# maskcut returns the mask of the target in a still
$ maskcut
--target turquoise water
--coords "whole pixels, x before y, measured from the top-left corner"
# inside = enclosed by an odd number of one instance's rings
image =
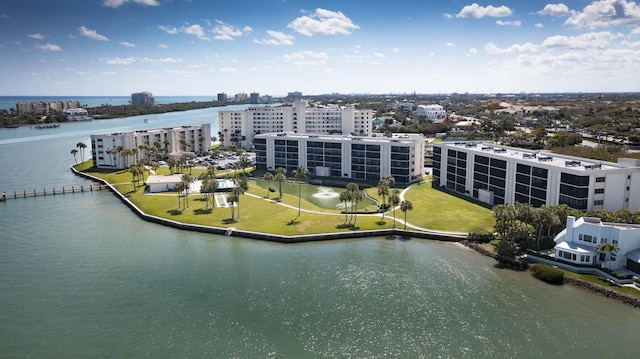
[[[175,230],[141,221],[107,191],[11,200],[0,203],[0,355],[4,358],[170,358],[183,357],[242,358],[548,358],[637,357],[640,310],[567,286],[555,287],[533,279],[529,274],[494,268],[494,262],[458,245],[419,240],[369,239],[287,245]],[[35,139],[29,129],[0,129],[0,190],[90,183],[72,175],[67,167],[74,161],[69,151],[92,132],[147,125],[138,118],[69,125]],[[167,125],[201,122],[218,114],[200,110],[156,119]]]
[[[0,109],[5,109],[16,108],[16,104],[19,102],[46,101],[80,101],[81,105],[91,107],[95,107],[107,104],[114,106],[119,105],[127,105],[131,99],[131,96],[0,96]],[[164,104],[186,102],[196,101],[197,102],[206,102],[214,100],[215,96],[155,96],[156,104]]]

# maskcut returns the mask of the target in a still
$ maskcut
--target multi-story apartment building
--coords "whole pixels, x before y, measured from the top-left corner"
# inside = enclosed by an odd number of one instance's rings
[[[299,134],[291,133],[277,133],[259,134],[255,136],[256,166],[261,169],[266,169],[272,171],[279,167],[292,171],[299,166],[306,168],[312,175],[320,177],[329,177],[372,181],[376,181],[388,176],[394,176],[396,183],[407,184],[422,176],[424,168],[424,138],[422,134],[395,134],[391,137],[366,137],[346,135],[323,135]]]
[[[221,143],[225,146],[233,146],[245,148],[252,148],[254,135],[267,133],[284,132],[331,135],[331,134],[368,136],[372,134],[373,110],[357,110],[353,105],[341,106],[334,105],[324,106],[310,106],[306,100],[299,100],[289,105],[274,107],[250,107],[245,110],[239,110],[219,111],[219,134]]]
[[[132,105],[141,106],[155,106],[155,99],[152,93],[148,92],[138,92],[140,93],[135,93],[131,94],[131,103]]]
[[[80,102],[75,100],[70,101],[44,101],[22,102],[18,102],[16,105],[16,109],[17,113],[21,115],[26,114],[43,115],[47,115],[51,110],[56,111],[62,111],[68,109],[76,109],[81,108]]]
[[[227,94],[225,93],[218,93],[217,96],[217,101],[222,102],[228,101],[227,100]]]
[[[259,93],[255,92],[251,92],[249,98],[249,102],[252,104],[259,104],[260,102],[260,97]]]
[[[526,203],[535,206],[565,204],[575,209],[586,210],[602,209],[611,211],[619,209],[640,209],[640,160],[632,159],[621,159],[616,163],[612,163],[503,146],[487,143],[463,142],[442,142],[433,144],[433,184],[465,195],[492,205],[503,204]]]
[[[207,151],[211,148],[210,124],[204,124],[200,126],[186,126],[143,130],[105,134],[91,135],[92,156],[94,165],[99,168],[111,168],[120,169],[127,168],[136,163],[136,161],[147,156],[150,152],[151,147],[157,148],[161,157],[177,156],[181,155]],[[123,156],[121,152],[113,150],[136,149],[138,153],[134,156]]]

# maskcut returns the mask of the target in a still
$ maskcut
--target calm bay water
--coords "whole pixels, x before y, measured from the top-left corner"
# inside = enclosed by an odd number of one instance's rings
[[[213,357],[218,358],[432,358],[535,358],[636,357],[640,346],[636,337],[640,327],[640,310],[568,286],[556,287],[537,281],[528,274],[494,268],[493,261],[456,245],[419,240],[402,241],[382,238],[290,245],[285,245],[175,230],[141,221],[106,190],[68,195],[9,200],[0,206],[0,357],[137,358]],[[185,112],[160,115],[145,125],[143,117],[63,125],[55,130],[0,129],[0,190],[8,192],[85,184],[89,184],[68,171],[73,159],[70,152],[80,140],[88,144],[91,133],[192,124],[212,123],[212,136],[217,132],[217,108]]]

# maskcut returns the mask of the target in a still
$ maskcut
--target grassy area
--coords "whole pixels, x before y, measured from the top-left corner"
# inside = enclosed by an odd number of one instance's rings
[[[405,199],[411,201],[414,209],[406,214],[408,222],[421,227],[439,230],[451,230],[465,232],[492,232],[495,224],[495,220],[490,209],[483,207],[433,188],[429,182],[424,182],[410,188],[405,195]],[[403,219],[404,214],[400,211],[395,214]]]
[[[610,283],[604,279],[596,275],[592,274],[584,274],[572,272],[567,270],[563,270],[565,276],[569,276],[578,278],[604,287],[627,294],[640,298],[640,290],[631,287],[623,286],[618,286]]]
[[[147,214],[182,222],[226,228],[233,227],[238,229],[285,235],[296,235],[359,230],[376,230],[393,228],[393,212],[387,213],[384,223],[380,223],[380,215],[356,215],[356,227],[344,225],[353,221],[351,216],[342,214],[337,210],[319,208],[303,198],[300,202],[300,208],[314,212],[302,212],[298,218],[298,199],[296,195],[284,193],[278,204],[275,200],[277,193],[268,193],[266,188],[251,184],[246,194],[241,196],[239,205],[240,215],[238,219],[238,205],[234,209],[235,213],[233,220],[231,208],[206,208],[204,198],[201,194],[192,193],[188,197],[188,207],[183,209],[183,204],[179,204],[177,192],[172,192],[153,194],[145,193],[143,187],[133,188],[132,175],[126,170],[113,171],[91,168],[89,161],[76,167],[86,173],[104,179],[113,185],[139,208]],[[490,210],[451,196],[443,192],[431,189],[430,184],[422,184],[411,188],[407,193],[407,198],[413,202],[414,209],[407,214],[407,220],[419,227],[453,231],[472,231],[491,230],[494,223]],[[376,188],[369,188],[367,193],[381,201]],[[160,167],[157,174],[169,174],[168,168]],[[204,170],[195,168],[190,174],[195,177]],[[401,220],[404,214],[398,209],[395,216]],[[284,206],[279,203],[291,206]]]

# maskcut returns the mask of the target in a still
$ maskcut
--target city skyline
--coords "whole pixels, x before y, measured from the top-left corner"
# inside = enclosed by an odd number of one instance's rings
[[[288,0],[217,2],[194,0],[104,0],[49,2],[11,0],[0,7],[0,75],[3,79],[0,96],[54,95],[125,95],[146,90],[157,96],[231,94],[257,92],[263,95],[281,96],[293,90],[312,95],[336,92],[366,94],[397,93],[594,92],[636,92],[640,69],[640,5],[627,0],[565,1],[556,3],[507,0],[486,2],[453,0],[434,3],[402,0],[394,2],[370,1],[365,4],[335,1],[310,1]]]

